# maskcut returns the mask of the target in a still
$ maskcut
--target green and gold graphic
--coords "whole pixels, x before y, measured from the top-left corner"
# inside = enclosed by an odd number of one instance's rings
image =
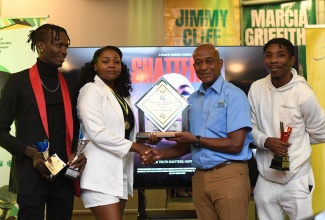
[[[0,30],[10,30],[15,29],[28,28],[32,27],[36,28],[40,26],[45,23],[46,19],[46,17],[42,18],[1,18],[0,21]]]
[[[5,186],[0,187],[0,220],[5,220],[9,217],[10,211],[14,206],[16,204],[17,196],[16,194],[9,192],[9,188],[8,185],[3,185]]]
[[[295,1],[284,3],[269,4],[246,6],[243,9],[242,27],[243,45],[246,46],[262,46],[273,38],[285,38],[291,41],[293,45],[298,46],[299,60],[299,75],[303,76],[307,79],[306,68],[306,44],[305,25],[316,24],[316,17],[315,0],[303,0],[301,1]]]
[[[10,74],[29,68],[36,62],[37,54],[31,50],[30,46],[27,42],[28,36],[31,30],[33,30],[46,23],[47,15],[42,17],[16,18],[0,18],[0,91],[1,91],[9,75]],[[9,175],[11,164],[11,155],[0,146],[0,186],[4,186],[0,188],[0,220],[11,218],[16,220],[15,216],[18,210],[12,197],[7,197],[11,194],[7,189],[7,185],[9,181]],[[15,135],[15,128],[12,124],[11,130],[11,134]],[[3,215],[8,215],[11,216],[7,218]]]

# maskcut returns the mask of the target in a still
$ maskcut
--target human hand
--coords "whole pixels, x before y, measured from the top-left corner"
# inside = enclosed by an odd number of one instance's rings
[[[141,160],[142,162],[142,164],[147,165],[154,164],[157,160],[157,159],[153,153],[148,153],[150,154],[140,156],[139,154]]]
[[[155,148],[148,148],[143,155],[139,155],[138,153],[138,155],[142,162],[142,164],[152,164],[156,162],[157,160],[161,159],[161,151]]]
[[[72,153],[68,161],[67,165],[69,165],[72,169],[77,168],[78,168],[78,176],[77,174],[78,178],[79,178],[85,167],[87,162],[87,159],[84,154],[79,155],[75,161],[74,159],[76,155],[76,152],[75,152],[73,153]]]
[[[159,141],[161,141],[162,138],[161,137],[157,137],[157,135],[153,133],[150,133],[149,136],[149,138],[145,140],[145,143],[152,145],[156,145]]]
[[[189,144],[194,143],[195,137],[194,135],[189,132],[177,132],[179,133],[175,133],[174,137],[168,138],[166,138],[166,140],[175,141],[179,143],[185,143]]]
[[[130,152],[131,151],[136,152],[138,156],[142,161],[142,164],[151,164],[155,162],[155,161],[159,159],[160,158],[155,157],[155,155],[150,155],[151,151],[152,151],[150,146],[142,144],[137,143],[133,143],[131,146]]]
[[[158,136],[154,133],[149,133],[148,135],[148,139],[141,139],[143,138],[137,139],[137,143],[144,143],[152,145],[156,145],[158,142],[162,140],[162,138],[160,137],[156,137]]]
[[[38,152],[36,148],[28,146],[27,146],[25,154],[32,158],[33,163],[33,167],[40,173],[41,177],[49,181],[51,172],[49,170],[46,166],[45,163],[46,161],[43,154]],[[48,160],[51,165],[52,165],[52,162],[50,157],[49,156]]]
[[[157,159],[153,153],[152,152],[153,147],[152,149],[151,147],[146,145],[141,145],[144,146],[145,146],[144,151],[143,151],[140,153],[138,153],[138,157],[141,159],[142,163],[142,164],[146,164],[147,165],[155,163],[157,160]]]
[[[291,144],[287,142],[282,141],[280,138],[268,137],[270,138],[267,138],[264,144],[264,147],[269,149],[269,150],[275,154],[285,156],[289,155],[288,154],[288,148]]]
[[[140,154],[138,153],[139,160],[140,158],[142,162],[142,164],[146,164],[147,165],[155,163],[155,162],[161,158],[160,153],[160,151],[155,148],[153,148],[149,147],[143,154]]]

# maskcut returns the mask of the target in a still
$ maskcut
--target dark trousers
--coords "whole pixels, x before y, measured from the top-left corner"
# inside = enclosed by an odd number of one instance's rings
[[[37,185],[34,190],[31,194],[26,196],[22,195],[17,195],[17,204],[19,205],[18,216],[18,220],[44,220],[44,216],[45,206],[46,204],[46,220],[71,220],[72,216],[73,207],[74,199],[74,193],[73,182],[69,179],[62,176],[58,176],[57,178],[52,181],[47,181],[40,178]]]

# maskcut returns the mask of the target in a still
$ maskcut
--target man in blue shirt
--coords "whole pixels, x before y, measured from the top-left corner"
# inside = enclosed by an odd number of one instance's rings
[[[167,159],[182,156],[192,151],[192,165],[197,168],[192,178],[193,200],[198,218],[202,220],[212,219],[233,220],[247,219],[247,212],[250,196],[250,185],[247,161],[251,158],[252,154],[249,145],[252,139],[251,132],[250,105],[244,92],[230,83],[225,81],[221,75],[221,71],[223,64],[223,60],[219,58],[219,53],[213,45],[209,44],[202,44],[196,48],[193,54],[194,64],[193,64],[197,77],[203,82],[197,91],[191,94],[188,100],[190,104],[182,118],[189,121],[189,132],[184,132],[176,133],[175,137],[167,139],[178,142],[173,146],[159,150],[152,149],[158,159]]]

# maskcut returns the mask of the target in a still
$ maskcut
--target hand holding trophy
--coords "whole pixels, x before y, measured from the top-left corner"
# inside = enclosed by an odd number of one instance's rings
[[[85,139],[85,138],[81,132],[79,132],[78,144],[77,149],[76,156],[74,158],[71,163],[77,160],[79,156],[83,153],[86,147],[86,146],[89,142],[89,140]],[[79,168],[74,168],[73,166],[69,166],[66,171],[65,176],[72,179],[78,179]]]
[[[44,141],[36,142],[35,141],[34,146],[38,151],[39,153],[43,154],[45,160],[48,160],[49,156],[49,145],[50,145],[48,140],[45,139]]]
[[[289,156],[276,155],[275,153],[273,160],[272,158],[272,161],[270,167],[271,168],[283,171],[287,171],[291,170],[289,168],[290,165]],[[292,129],[291,127],[287,127],[284,131],[283,122],[280,122],[280,126],[281,138],[282,141],[287,142],[290,136]]]
[[[59,155],[55,154],[52,156],[51,157],[52,164],[51,165],[48,161],[49,157],[49,148],[50,144],[48,140],[46,138],[44,141],[36,142],[34,143],[34,147],[37,149],[39,153],[43,154],[44,157],[46,161],[45,164],[51,173],[49,177],[49,180],[53,180],[56,176],[66,165],[58,156]]]

